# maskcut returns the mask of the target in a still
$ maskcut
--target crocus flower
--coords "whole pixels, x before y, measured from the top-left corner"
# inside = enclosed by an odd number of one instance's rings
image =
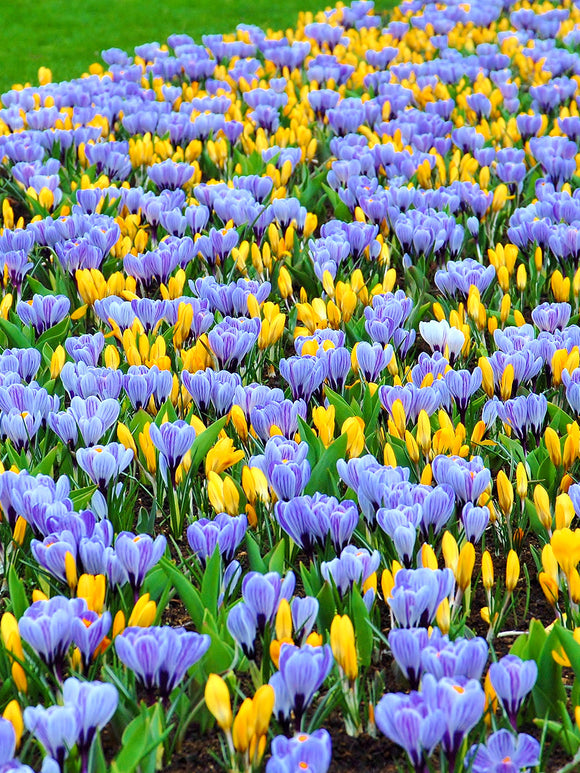
[[[16,307],[17,314],[25,325],[31,325],[35,330],[38,336],[50,328],[56,325],[64,319],[68,313],[70,308],[70,300],[65,295],[50,295],[44,296],[36,294],[30,301],[19,301]]]
[[[303,769],[315,773],[327,773],[331,762],[332,748],[331,735],[324,729],[318,729],[311,734],[299,733],[290,738],[280,735],[273,739],[271,745],[271,756],[266,765],[266,773],[294,773],[294,771]]]
[[[66,654],[74,638],[74,620],[83,616],[87,611],[87,603],[83,598],[70,599],[60,596],[56,596],[46,601],[42,600],[33,603],[19,620],[19,627],[20,635],[48,666],[54,666],[58,674]]]
[[[192,445],[196,436],[196,432],[193,426],[182,420],[171,422],[164,422],[160,427],[151,423],[149,430],[152,443],[160,451],[160,467],[165,481],[175,483],[175,475],[177,468]],[[167,475],[169,471],[169,480]]]
[[[158,563],[165,551],[167,541],[163,535],[159,535],[154,539],[147,534],[134,535],[130,532],[120,532],[115,541],[115,553],[121,565],[125,570],[132,588],[136,594],[143,582],[148,571]]]
[[[190,546],[204,567],[209,558],[213,555],[216,545],[227,563],[233,560],[237,548],[245,536],[247,525],[247,515],[233,517],[225,513],[219,513],[213,521],[205,518],[200,519],[189,526],[187,530],[187,538]]]
[[[438,680],[431,674],[425,674],[422,681],[422,694],[430,711],[440,710],[444,718],[445,729],[441,741],[442,748],[448,757],[450,767],[454,768],[454,760],[465,736],[479,721],[483,715],[485,704],[485,692],[477,679],[469,680],[459,677],[455,679],[444,677]]]
[[[420,693],[413,691],[408,695],[401,693],[390,693],[383,696],[377,704],[375,711],[375,721],[380,731],[390,740],[403,748],[406,752],[415,770],[424,773],[429,770],[426,761],[442,738],[445,731],[445,717],[443,711],[439,708],[432,709]]]
[[[78,724],[76,710],[71,706],[65,706],[55,705],[48,708],[42,706],[26,707],[23,713],[24,724],[27,728],[38,740],[44,748],[48,756],[55,760],[61,771],[70,751],[75,745],[79,737],[80,728]]]
[[[387,601],[396,620],[400,627],[409,628],[417,626],[426,627],[432,623],[440,603],[451,594],[454,587],[454,578],[451,569],[437,570],[422,568],[418,569],[402,569],[395,575],[395,583],[390,597]]]
[[[538,672],[537,664],[532,660],[522,660],[514,655],[506,655],[496,663],[491,664],[489,671],[490,681],[499,699],[507,714],[512,727],[517,731],[517,716],[525,698],[535,685]]]
[[[112,684],[97,681],[83,682],[76,678],[72,677],[65,680],[63,687],[63,698],[65,706],[73,708],[75,712],[78,732],[77,745],[81,754],[87,756],[89,752],[97,730],[102,730],[112,717],[118,705],[118,691]]]
[[[207,635],[168,626],[152,626],[148,628],[136,627],[128,627],[115,640],[115,647],[118,657],[124,665],[131,669],[148,690],[158,689],[162,697],[167,698],[177,684],[183,681],[189,668],[201,659],[211,645],[211,638]]]
[[[77,461],[79,465],[105,495],[110,482],[116,479],[123,470],[129,465],[133,458],[133,450],[125,448],[122,444],[113,442],[105,446],[96,444],[94,447],[77,449]]]
[[[333,664],[333,656],[330,646],[313,647],[309,645],[298,647],[287,643],[283,643],[280,651],[279,670],[270,680],[270,684],[274,687],[276,698],[274,710],[280,721],[287,723],[293,713],[298,727],[300,727],[303,715],[330,672]]]
[[[471,747],[466,757],[466,763],[474,773],[524,773],[540,764],[540,744],[535,738],[526,734],[520,734],[515,737],[512,733],[505,729],[500,729],[488,737],[486,744],[477,744]]]

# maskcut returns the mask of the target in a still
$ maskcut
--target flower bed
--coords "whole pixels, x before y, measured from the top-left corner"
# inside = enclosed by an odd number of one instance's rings
[[[342,770],[501,771],[574,769],[580,762],[580,531],[574,530],[580,509],[580,266],[580,9],[572,2],[437,4],[406,0],[386,18],[363,0],[313,16],[306,14],[284,35],[241,23],[234,35],[204,36],[201,45],[185,34],[135,48],[134,56],[110,48],[83,78],[59,84],[41,67],[39,83],[2,94],[0,114],[2,296],[0,300],[0,489],[3,592],[0,658],[0,771],[148,773],[155,770],[312,771]]]

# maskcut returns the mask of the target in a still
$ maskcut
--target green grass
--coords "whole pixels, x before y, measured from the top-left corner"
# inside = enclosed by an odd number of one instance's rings
[[[200,42],[202,34],[233,31],[238,23],[255,23],[266,29],[285,29],[294,25],[300,10],[317,12],[329,5],[330,0],[255,0],[137,0],[1,0],[0,47],[0,92],[6,91],[15,83],[36,82],[39,66],[49,66],[56,81],[80,76],[94,61],[100,61],[100,50],[116,46],[130,52],[136,45],[153,41],[164,42],[169,34],[186,32]],[[394,0],[377,0],[376,9],[382,10],[395,4]]]

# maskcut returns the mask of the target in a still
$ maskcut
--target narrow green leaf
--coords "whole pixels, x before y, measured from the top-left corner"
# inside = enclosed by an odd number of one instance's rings
[[[366,667],[370,666],[373,648],[373,635],[368,611],[360,592],[357,586],[353,586],[351,601],[351,605],[358,653],[361,664]]]
[[[23,582],[18,575],[14,566],[12,565],[8,573],[8,584],[9,594],[12,604],[12,611],[16,619],[20,619],[29,606]]]
[[[164,557],[158,564],[163,570],[168,578],[175,588],[181,600],[188,612],[198,631],[203,623],[205,608],[198,591],[192,584],[170,560]]]
[[[249,531],[246,534],[246,544],[251,571],[258,571],[262,573],[268,572],[266,563],[262,558],[260,549],[257,543]]]
[[[217,612],[217,602],[219,594],[221,577],[221,556],[219,550],[219,546],[216,545],[213,555],[206,564],[201,587],[201,599],[206,609],[214,616]]]

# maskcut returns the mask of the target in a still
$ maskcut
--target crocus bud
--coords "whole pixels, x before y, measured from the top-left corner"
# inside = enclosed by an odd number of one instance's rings
[[[548,494],[545,488],[538,484],[534,490],[534,503],[538,517],[542,525],[546,530],[551,531],[552,527],[552,515],[550,509],[550,503]]]
[[[514,498],[513,493],[513,487],[509,479],[503,470],[499,470],[496,481],[499,505],[507,519],[511,513]]]
[[[519,497],[522,501],[526,499],[527,495],[528,479],[526,471],[525,466],[522,462],[519,462],[516,469],[516,490]]]
[[[570,497],[567,493],[563,493],[556,498],[555,515],[556,529],[560,529],[569,527],[575,515],[574,506]]]
[[[230,731],[233,720],[229,691],[225,682],[222,677],[214,673],[210,674],[206,683],[204,694],[207,708],[214,717],[222,730],[226,733]]]
[[[442,540],[442,550],[446,568],[451,569],[455,575],[456,573],[459,556],[459,551],[457,543],[451,532],[445,531]]]
[[[462,592],[466,591],[470,584],[475,562],[475,550],[473,544],[470,542],[466,542],[462,547],[458,558],[456,576],[457,585]]]
[[[494,583],[494,571],[493,564],[490,553],[486,549],[482,556],[482,578],[484,587],[486,591],[490,591],[493,587]]]
[[[354,682],[358,674],[357,657],[354,634],[354,629],[350,617],[346,614],[342,616],[336,614],[331,625],[330,636],[330,641],[334,657],[337,663],[350,682]]]
[[[51,379],[56,379],[60,374],[65,363],[66,356],[66,352],[63,346],[59,345],[52,354],[50,366],[50,375]]]
[[[547,427],[544,436],[545,444],[551,461],[554,466],[559,467],[562,465],[562,456],[559,436],[552,427]]]
[[[557,582],[550,575],[545,572],[539,572],[539,579],[540,585],[548,602],[554,607],[557,605],[559,591]]]
[[[517,554],[513,549],[509,551],[506,566],[506,588],[509,593],[513,593],[519,580],[520,570],[520,562]]]

